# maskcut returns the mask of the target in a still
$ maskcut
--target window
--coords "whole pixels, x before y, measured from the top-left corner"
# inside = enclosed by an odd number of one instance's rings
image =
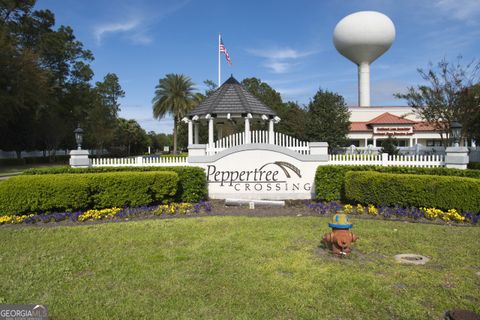
[[[426,142],[426,146],[429,147],[438,147],[442,146],[442,141],[440,140],[434,139],[436,140],[427,140]]]
[[[397,140],[398,147],[404,147],[408,146],[408,140]]]
[[[349,146],[353,145],[357,147],[361,146],[360,145],[360,141],[358,140],[349,140],[347,144],[347,146]]]

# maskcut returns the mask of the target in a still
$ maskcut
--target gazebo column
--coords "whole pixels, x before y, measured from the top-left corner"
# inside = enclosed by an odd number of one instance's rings
[[[252,115],[249,113],[248,113],[245,118],[245,139],[244,144],[249,144],[251,143],[251,139],[250,122],[250,118],[252,118]]]
[[[192,120],[188,120],[188,145],[192,145],[193,143],[193,125]]]
[[[188,132],[187,136],[188,140],[188,146],[192,145],[193,143],[193,132],[192,119],[187,118],[189,117],[185,117],[181,119],[183,120],[182,121],[187,124],[188,128]]]
[[[274,120],[273,118],[269,120],[269,144],[273,144],[275,143],[274,138]]]
[[[199,124],[198,122],[194,122],[194,144],[199,144]]]
[[[209,116],[208,121],[208,143],[210,147],[213,147],[214,141],[214,121],[213,117],[210,116],[212,115],[206,115]]]

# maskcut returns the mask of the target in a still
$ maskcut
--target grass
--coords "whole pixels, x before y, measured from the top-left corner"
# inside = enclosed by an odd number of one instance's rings
[[[354,230],[360,237],[350,258],[341,260],[332,257],[319,247],[322,234],[328,231],[326,217],[282,217],[266,218],[244,217],[201,217],[188,219],[166,219],[78,226],[0,227],[0,303],[42,303],[48,305],[51,319],[328,319],[441,319],[446,309],[459,308],[480,312],[480,277],[476,274],[480,269],[480,227],[459,227],[370,220],[354,220]],[[420,253],[433,259],[425,266],[407,266],[396,264],[392,256],[401,253]]]

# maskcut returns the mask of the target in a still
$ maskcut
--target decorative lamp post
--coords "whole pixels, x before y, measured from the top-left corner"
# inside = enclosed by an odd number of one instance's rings
[[[83,138],[84,130],[78,126],[74,131],[76,143],[77,143],[77,149],[80,150],[81,150],[81,146],[83,141]]]
[[[461,135],[462,125],[457,121],[453,121],[451,124],[450,128],[451,128],[454,147],[459,147],[459,143]]]
[[[79,126],[73,131],[75,135],[75,140],[78,148],[70,151],[70,158],[69,162],[71,167],[76,168],[83,168],[90,167],[92,164],[89,158],[89,151],[81,148],[83,142],[83,138],[84,130]]]

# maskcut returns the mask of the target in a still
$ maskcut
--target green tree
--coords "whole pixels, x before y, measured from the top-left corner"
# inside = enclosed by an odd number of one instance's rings
[[[397,155],[399,152],[398,145],[398,141],[395,137],[391,136],[388,136],[388,138],[382,141],[380,153],[387,153],[390,155]]]
[[[206,86],[207,87],[205,91],[205,96],[210,96],[217,88],[217,86],[215,82],[207,79],[203,82]]]
[[[305,116],[306,114],[304,109],[294,102],[290,102],[284,103],[279,92],[275,91],[271,86],[257,78],[245,78],[241,83],[248,91],[263,103],[277,113],[281,120],[276,126],[276,131],[301,139],[305,139]]]
[[[336,147],[344,146],[347,142],[347,136],[350,126],[350,120],[349,122],[350,113],[342,96],[336,93],[319,89],[308,105],[307,111],[306,130],[306,135],[310,141],[328,142],[330,151],[331,150]]]
[[[94,100],[91,107],[88,112],[87,120],[88,128],[87,133],[93,146],[95,144],[96,149],[101,151],[113,141],[116,125],[116,120],[120,109],[119,98],[124,97],[125,93],[120,86],[118,77],[114,74],[108,73],[101,82],[96,82],[95,88],[93,88]]]
[[[114,138],[114,146],[112,149],[112,154],[116,154],[129,156],[133,155],[144,154],[148,146],[148,136],[144,129],[142,129],[138,122],[132,119],[117,118],[117,125]]]
[[[174,124],[173,133],[173,149],[174,153],[177,153],[177,129],[179,121],[191,110],[198,104],[201,98],[198,94],[194,92],[194,85],[190,78],[184,75],[174,74],[167,74],[164,78],[160,79],[159,82],[155,88],[155,95],[152,101],[153,105],[153,112],[154,118],[159,119],[164,117],[168,114],[172,115]]]
[[[465,65],[461,63],[461,57],[459,57],[456,62],[449,62],[444,59],[439,62],[435,65],[430,63],[427,70],[420,68],[417,70],[425,84],[407,88],[407,92],[394,94],[398,98],[405,99],[419,117],[433,126],[440,135],[444,145],[446,145],[445,140],[449,139],[450,133],[450,124],[455,120],[460,121],[464,128],[464,136],[472,136],[474,132],[469,132],[474,125],[470,121],[479,109],[476,90],[471,90],[475,84],[479,82],[480,61],[473,61]]]
[[[64,26],[54,29],[55,21],[53,12],[47,10],[33,10],[36,1],[0,1],[0,135],[0,148],[7,150],[16,150],[19,156],[21,151],[32,149],[55,150],[63,143],[65,147],[74,145],[72,132],[77,122],[84,120],[91,101],[91,89],[89,83],[93,74],[88,64],[93,58],[91,52],[84,49],[82,43],[76,40],[72,28]]]

